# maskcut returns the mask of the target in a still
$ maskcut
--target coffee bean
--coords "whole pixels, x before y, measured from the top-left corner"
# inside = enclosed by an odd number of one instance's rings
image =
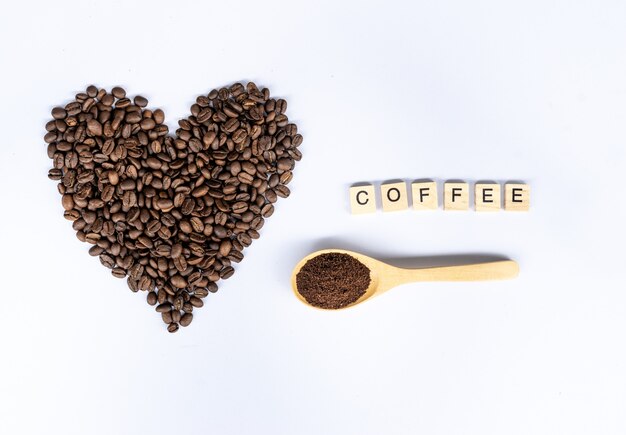
[[[292,169],[294,165],[294,163],[293,159],[289,158],[282,158],[277,161],[277,168],[282,171],[288,171]]]
[[[122,278],[126,277],[126,271],[120,268],[114,268],[112,271],[112,275],[117,278]]]
[[[268,218],[269,217],[273,214],[274,210],[274,208],[272,204],[268,203],[269,204],[265,204],[261,210],[261,213],[264,218]]]
[[[71,210],[74,206],[74,201],[72,195],[68,194],[64,194],[62,198],[62,204],[64,209],[67,210]]]
[[[265,218],[273,215],[276,199],[290,195],[287,185],[293,177],[292,169],[301,156],[297,147],[303,142],[296,125],[287,121],[285,100],[270,99],[269,89],[259,89],[254,83],[237,83],[197,98],[189,118],[181,120],[175,137],[169,136],[162,109],[146,110],[148,100],[141,96],[127,97],[123,88],[116,87],[109,93],[92,85],[76,95],[75,101],[52,109],[52,120],[46,124],[46,152],[54,164],[47,177],[58,182],[65,218],[72,221],[78,239],[93,244],[88,253],[99,258],[115,277],[126,278],[132,292],[147,291],[147,304],[154,305],[171,332],[191,323],[193,309],[203,306],[202,298],[218,290],[217,280],[231,277],[235,269],[230,265],[243,259],[243,249],[257,239]]]
[[[113,87],[111,92],[113,96],[114,97],[118,99],[124,99],[126,95],[126,91],[123,88],[119,87]]]
[[[290,190],[287,186],[283,185],[278,185],[274,189],[277,195],[283,198],[287,198],[290,194]]]
[[[162,319],[164,323],[168,324],[172,323],[172,312],[170,311],[166,311],[161,313]]]
[[[101,136],[103,132],[103,130],[102,126],[97,120],[93,119],[92,119],[87,122],[87,131],[93,136]]]
[[[230,253],[232,246],[230,239],[225,239],[227,240],[222,241],[219,248],[219,254],[224,257],[225,257]]]
[[[133,179],[129,179],[127,178],[120,183],[120,188],[123,190],[134,190],[136,185],[135,181]]]
[[[162,164],[161,160],[157,158],[153,157],[150,157],[146,160],[146,164],[152,169],[157,170],[161,168]]]
[[[213,233],[216,238],[221,239],[227,237],[228,233],[225,227],[221,225],[217,225],[213,227]]]
[[[229,278],[233,275],[234,271],[234,269],[230,266],[228,266],[221,270],[219,274],[220,278],[224,279],[228,279]]]
[[[162,302],[157,306],[155,310],[160,313],[166,312],[171,310],[172,306],[170,303],[166,303]]]
[[[293,174],[291,171],[286,171],[281,174],[279,178],[279,182],[286,185],[287,184],[292,180]]]
[[[100,238],[101,237],[99,234],[95,233],[89,233],[85,235],[85,241],[88,243],[92,244],[96,244]]]
[[[195,296],[191,296],[190,300],[189,301],[192,306],[196,308],[199,308],[203,306],[204,304],[204,302],[199,298]]]
[[[278,99],[276,102],[275,112],[280,114],[284,114],[286,112],[287,106],[287,102],[283,99]]]
[[[193,190],[192,195],[192,196],[197,197],[201,197],[207,194],[209,190],[209,187],[206,185],[202,185]]]
[[[199,288],[201,289],[196,289],[193,294],[199,298],[203,298],[207,296],[209,292],[208,289],[207,289]]]
[[[157,302],[157,295],[154,291],[150,291],[147,296],[147,303],[152,306],[156,304]]]
[[[115,106],[117,108],[128,108],[131,103],[130,99],[126,98],[121,98],[116,101]]]
[[[101,264],[106,267],[111,269],[115,266],[115,262],[114,258],[107,254],[101,254],[100,257]]]
[[[249,246],[252,242],[252,240],[250,236],[246,233],[241,233],[237,235],[237,240],[245,247]]]
[[[162,199],[164,198],[157,200],[157,204],[158,208],[164,211],[169,211],[173,206],[173,201],[169,199]]]
[[[174,259],[174,265],[176,269],[180,272],[184,272],[187,268],[187,261],[184,256],[180,256]]]
[[[153,245],[152,239],[144,235],[145,236],[140,236],[138,239],[139,243],[146,248],[150,249],[154,246]]]
[[[233,213],[241,214],[248,210],[248,203],[244,201],[240,201],[233,204],[232,209]]]
[[[142,96],[138,96],[140,95],[136,96],[135,96],[133,101],[136,106],[142,107],[142,108],[147,106],[148,102],[148,100]]]
[[[157,124],[161,124],[164,122],[165,118],[163,110],[159,109],[156,109],[153,113],[153,118]]]
[[[98,256],[102,253],[103,253],[105,248],[95,245],[89,249],[89,255],[94,256]]]
[[[126,115],[125,120],[128,123],[135,124],[141,121],[142,119],[142,117],[140,113],[138,112],[131,112]]]
[[[140,126],[142,130],[146,130],[148,131],[154,129],[154,128],[156,125],[155,121],[153,119],[149,118],[145,118],[140,122]]]
[[[179,275],[175,275],[170,278],[170,281],[174,287],[179,288],[184,288],[188,285],[187,284],[186,280],[181,276]]]
[[[181,244],[179,243],[176,244],[172,246],[170,255],[172,259],[175,259],[181,256],[183,248]]]
[[[51,113],[54,119],[59,120],[61,120],[66,118],[67,114],[66,110],[60,107],[55,107],[57,108],[52,109]]]
[[[108,202],[112,200],[115,193],[115,189],[113,185],[108,185],[103,188],[101,195],[101,199],[105,202]]]
[[[186,327],[190,325],[193,319],[193,314],[191,313],[186,313],[181,317],[180,322],[180,326]]]

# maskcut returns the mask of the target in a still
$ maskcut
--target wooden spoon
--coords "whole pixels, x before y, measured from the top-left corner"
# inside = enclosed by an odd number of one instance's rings
[[[362,296],[354,302],[342,308],[346,308],[356,305],[385,292],[397,286],[408,283],[427,281],[476,281],[510,279],[516,277],[519,272],[518,264],[511,260],[505,260],[483,263],[454,266],[433,267],[414,269],[408,269],[395,267],[360,253],[345,250],[333,249],[327,249],[314,252],[303,258],[294,268],[291,279],[292,287],[295,294],[303,303],[310,305],[307,301],[298,291],[296,278],[298,273],[307,261],[319,255],[327,253],[334,253],[347,254],[355,258],[370,270],[370,285]]]

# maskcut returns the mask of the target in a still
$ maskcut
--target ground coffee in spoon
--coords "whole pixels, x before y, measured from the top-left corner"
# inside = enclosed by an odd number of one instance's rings
[[[350,255],[341,253],[325,253],[308,260],[296,276],[297,287],[298,291],[308,303],[316,307],[326,309],[339,309],[351,304],[358,300],[365,292],[370,284],[370,269]]]

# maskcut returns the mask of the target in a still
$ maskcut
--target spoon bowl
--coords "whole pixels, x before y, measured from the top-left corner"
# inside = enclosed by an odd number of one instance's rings
[[[370,270],[370,284],[364,293],[355,301],[339,309],[348,308],[359,304],[375,296],[382,294],[395,287],[406,283],[426,281],[476,281],[510,279],[516,277],[519,272],[518,264],[511,260],[504,260],[473,264],[454,266],[445,266],[414,269],[398,268],[363,254],[347,250],[333,249],[326,249],[311,253],[298,262],[293,270],[291,278],[292,289],[297,298],[304,303],[319,309],[323,309],[310,304],[299,292],[297,286],[297,275],[305,264],[310,260],[320,255],[332,253],[349,255],[356,259]]]

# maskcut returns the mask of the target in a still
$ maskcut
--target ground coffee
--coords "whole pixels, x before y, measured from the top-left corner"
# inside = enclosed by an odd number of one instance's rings
[[[234,269],[231,264],[243,260],[243,250],[258,238],[265,219],[272,215],[276,200],[290,195],[289,184],[295,163],[302,157],[298,147],[303,140],[296,126],[287,119],[285,100],[272,98],[267,88],[260,89],[253,83],[235,83],[230,87],[212,90],[208,95],[200,95],[191,107],[191,115],[179,121],[175,136],[170,135],[162,109],[147,109],[148,100],[140,95],[130,99],[123,88],[115,87],[110,92],[91,86],[76,95],[74,101],[52,110],[52,120],[46,124],[47,152],[53,163],[47,177],[57,182],[65,217],[72,222],[78,239],[93,245],[89,251],[118,278],[126,278],[132,292],[145,292],[148,304],[155,306],[171,333],[192,322],[194,308],[203,307],[203,298],[217,290],[217,282],[233,275]]]
[[[350,255],[341,253],[325,253],[308,260],[298,273],[296,279],[298,291],[310,305],[326,309],[338,309],[346,306],[356,301],[364,294],[370,283],[370,271],[366,266]]]

